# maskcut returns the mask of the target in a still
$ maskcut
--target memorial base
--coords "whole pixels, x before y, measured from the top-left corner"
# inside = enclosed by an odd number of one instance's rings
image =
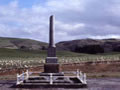
[[[81,73],[82,72],[77,70],[77,72],[71,71],[73,72],[68,71],[70,72],[65,72],[53,73],[49,73],[37,72],[33,73],[35,72],[31,72],[29,73],[28,71],[22,74],[17,77],[17,83],[10,88],[17,88],[15,89],[19,88],[17,89],[22,88],[28,89],[32,88],[34,89],[37,88],[39,89],[42,88],[40,89],[44,88],[42,89],[47,88],[60,88],[58,89],[62,88],[60,89],[67,88],[87,88],[86,75],[87,74]],[[23,79],[23,75],[25,75],[24,77]],[[47,67],[49,66],[48,64]],[[72,77],[71,75],[72,73]]]
[[[46,63],[58,63],[58,58],[56,57],[47,57],[46,59]]]
[[[59,64],[53,63],[48,63],[44,64],[44,73],[59,73]]]

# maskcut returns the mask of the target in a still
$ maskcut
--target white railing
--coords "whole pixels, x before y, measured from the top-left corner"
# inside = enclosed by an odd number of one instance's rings
[[[78,68],[77,71],[77,72],[72,71],[72,73],[72,74],[77,74],[77,76],[54,76],[55,77],[77,77],[82,83],[83,84],[87,84],[86,73],[82,73],[81,70],[80,72]],[[53,81],[53,75],[54,74],[50,73],[50,84],[53,84],[54,80]],[[69,73],[71,73],[71,72],[63,72],[68,74]]]
[[[29,74],[28,69],[27,71],[22,73],[23,74],[17,74],[17,80],[16,84],[18,85],[22,83],[23,83],[23,81],[29,78]]]
[[[83,84],[87,84],[86,73],[83,73],[77,69],[77,77]]]
[[[68,72],[64,72],[64,74],[68,73],[67,74],[73,73],[71,74],[76,74],[76,76],[67,76],[69,75],[61,76],[53,76],[53,73],[50,73],[49,79],[49,83],[52,85],[54,81],[54,78],[52,77],[77,77],[83,84],[87,84],[86,75],[86,73],[83,73],[77,69],[77,72],[73,71],[68,71],[70,72],[66,71]],[[28,72],[28,69],[27,71],[22,73],[23,74],[18,75],[20,74],[17,74],[17,83],[16,84],[18,85],[22,83],[23,83],[23,81],[28,79],[30,77],[37,77],[35,76],[30,76],[31,74],[36,73],[41,73],[39,72]],[[38,76],[41,77],[43,76]]]

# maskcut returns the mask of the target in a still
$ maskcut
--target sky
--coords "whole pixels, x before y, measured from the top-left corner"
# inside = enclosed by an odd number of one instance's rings
[[[0,37],[9,37],[24,38],[33,39],[45,42],[48,42],[49,24],[49,16],[54,14],[55,18],[55,40],[56,42],[70,40],[88,38],[98,39],[111,38],[120,38],[120,0],[0,0]]]

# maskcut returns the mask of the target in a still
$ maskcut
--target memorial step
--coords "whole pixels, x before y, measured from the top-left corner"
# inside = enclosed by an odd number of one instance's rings
[[[43,77],[29,77],[28,80],[47,80]]]
[[[48,88],[52,87],[53,89],[53,87],[64,88],[80,88],[87,87],[87,85],[85,84],[77,84],[63,83],[53,83],[52,85],[48,83],[49,84],[43,83],[24,83],[16,86],[18,87],[16,88],[42,88],[40,87]]]
[[[62,73],[52,73],[52,76],[64,76],[64,74]],[[50,76],[50,73],[41,73],[38,75],[43,76]]]
[[[25,80],[24,83],[50,83],[50,81],[46,80]]]

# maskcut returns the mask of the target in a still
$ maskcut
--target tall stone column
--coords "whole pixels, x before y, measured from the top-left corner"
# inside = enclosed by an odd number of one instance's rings
[[[59,67],[58,60],[56,56],[56,47],[54,41],[54,16],[52,16],[54,15],[50,16],[49,25],[49,41],[48,54],[46,60],[46,62],[44,66],[44,72],[47,73],[58,73],[59,71]]]
[[[49,29],[49,47],[55,47],[54,40],[54,16],[52,16],[54,15],[50,16]]]
[[[48,57],[56,57],[56,49],[54,41],[54,28],[55,30],[54,25],[54,16],[52,15],[50,16],[49,25],[49,42],[48,53]]]

